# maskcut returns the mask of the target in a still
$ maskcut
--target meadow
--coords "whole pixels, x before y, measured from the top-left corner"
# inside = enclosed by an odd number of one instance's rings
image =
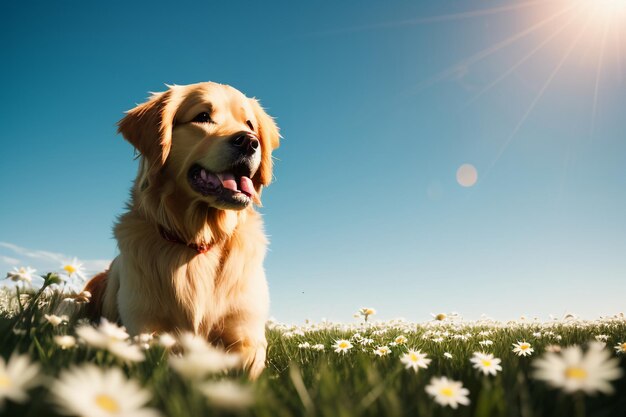
[[[15,270],[7,275],[11,284],[0,288],[0,416],[170,416],[174,417],[236,415],[273,417],[286,416],[509,416],[532,417],[572,416],[626,416],[626,318],[623,314],[586,321],[570,316],[543,322],[528,317],[504,323],[486,318],[469,322],[454,314],[434,314],[431,320],[418,323],[403,320],[377,321],[375,309],[361,308],[349,323],[309,322],[296,326],[269,321],[267,325],[268,349],[267,368],[258,381],[250,382],[238,366],[238,358],[189,334],[128,336],[124,329],[113,323],[90,324],[81,315],[90,295],[71,288],[58,274],[45,274],[42,285],[34,287]]]

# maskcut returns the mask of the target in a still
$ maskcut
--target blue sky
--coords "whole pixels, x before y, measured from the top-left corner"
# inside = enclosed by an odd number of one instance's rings
[[[360,306],[376,307],[380,318],[430,319],[430,312],[454,311],[473,319],[484,313],[499,319],[555,315],[573,312],[591,318],[623,310],[626,287],[626,49],[625,12],[567,10],[574,0],[552,2],[447,0],[394,2],[364,1],[328,2],[12,2],[0,17],[3,63],[0,67],[3,163],[0,167],[0,269],[27,264],[42,270],[56,267],[57,259],[76,256],[95,270],[118,253],[110,228],[123,210],[136,169],[132,147],[115,133],[115,124],[127,110],[167,84],[184,84],[209,80],[231,84],[248,95],[258,97],[280,125],[284,139],[276,154],[275,183],[265,191],[263,212],[272,247],[265,262],[272,296],[272,315],[285,322],[325,318],[347,321]],[[461,187],[454,174],[465,162],[476,166],[479,181],[472,187]]]

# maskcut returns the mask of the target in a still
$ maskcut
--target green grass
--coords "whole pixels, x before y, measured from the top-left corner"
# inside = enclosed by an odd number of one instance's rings
[[[584,345],[600,334],[608,336],[607,349],[613,350],[615,344],[626,341],[626,321],[622,316],[590,322],[571,320],[546,323],[530,322],[507,323],[446,321],[416,324],[404,322],[305,325],[298,328],[269,323],[267,333],[269,343],[267,368],[259,380],[250,384],[255,394],[255,404],[240,414],[269,417],[292,416],[489,416],[551,417],[556,416],[626,416],[626,376],[612,383],[616,392],[612,395],[567,395],[532,379],[532,361],[543,353],[547,345]],[[61,350],[52,342],[55,334],[73,334],[81,315],[80,306],[65,301],[58,293],[45,296],[30,292],[19,306],[14,290],[4,289],[0,295],[0,352],[6,360],[13,352],[24,352],[41,365],[46,378],[43,384],[29,391],[29,402],[21,404],[8,401],[0,414],[8,416],[57,416],[50,400],[49,389],[61,371],[73,365],[89,362],[104,367],[120,366],[129,377],[136,379],[152,393],[153,399],[150,405],[162,411],[164,415],[181,417],[196,416],[229,415],[228,411],[213,408],[192,383],[177,375],[168,365],[168,352],[156,344],[147,350],[145,362],[127,365],[119,362],[109,353],[82,345],[69,350]],[[425,387],[433,376],[445,376],[462,382],[470,392],[470,405],[453,409],[441,406],[425,393]],[[503,371],[494,376],[483,376],[471,367],[469,360],[474,351],[490,352],[501,358]],[[432,360],[431,366],[416,373],[404,367],[398,359],[408,348],[415,348],[427,353]],[[346,355],[336,354],[330,346],[339,338],[351,339],[357,331],[363,336],[375,339],[372,345],[363,348],[357,341]],[[390,356],[376,357],[372,351],[376,346],[390,343],[401,333],[409,339],[405,346],[392,346]],[[42,316],[51,312],[70,312],[70,322],[54,328]],[[531,357],[518,357],[512,351],[512,343],[523,340],[530,342],[535,350]],[[325,351],[298,348],[299,343],[306,342],[325,345]],[[212,378],[230,378],[248,384],[245,374],[237,372]],[[478,342],[484,339],[492,339],[493,345],[482,348]],[[626,359],[619,355],[621,368],[626,370]],[[455,339],[454,334],[469,335],[467,340]],[[444,358],[444,351],[453,354],[452,359]],[[480,331],[490,331],[489,336],[479,336]],[[444,337],[442,342],[432,341],[436,337]],[[534,332],[543,332],[541,337],[533,336]]]

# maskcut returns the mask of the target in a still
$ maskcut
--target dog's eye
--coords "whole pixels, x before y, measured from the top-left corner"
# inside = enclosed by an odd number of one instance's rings
[[[251,121],[250,120],[246,120],[246,122],[249,128],[254,131],[254,128]]]
[[[195,116],[192,122],[201,123],[213,123],[213,121],[211,118],[209,113],[207,112],[202,112]]]

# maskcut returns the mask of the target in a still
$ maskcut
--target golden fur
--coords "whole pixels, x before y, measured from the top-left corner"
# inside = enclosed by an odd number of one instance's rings
[[[249,199],[258,203],[262,188],[272,180],[272,152],[279,144],[279,129],[255,99],[248,98],[232,87],[214,83],[200,83],[186,86],[172,86],[165,92],[153,94],[149,100],[129,111],[119,123],[119,132],[140,152],[141,158],[128,209],[120,218],[114,229],[120,252],[105,275],[100,274],[86,287],[95,291],[90,310],[93,319],[100,314],[107,319],[121,321],[130,333],[191,331],[242,355],[244,364],[253,379],[263,371],[266,351],[265,324],[268,314],[269,300],[263,264],[267,243],[261,218],[251,203],[230,200],[222,201],[216,196],[199,194],[190,184],[189,169],[195,162],[216,173],[228,170],[233,139],[240,131],[258,138],[259,148],[247,161],[252,168],[250,178],[257,193]],[[210,244],[212,249],[201,254],[183,243]],[[193,122],[194,117],[201,112],[210,113],[212,121],[208,123]],[[158,228],[163,228],[180,239],[181,243],[166,240]]]

